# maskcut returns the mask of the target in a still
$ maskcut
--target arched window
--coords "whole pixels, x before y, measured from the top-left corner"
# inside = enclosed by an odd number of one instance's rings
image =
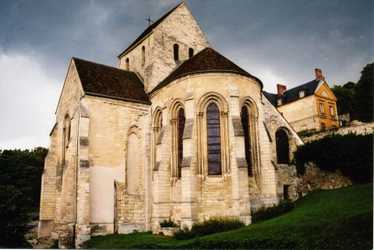
[[[249,176],[253,176],[253,170],[252,153],[251,136],[251,132],[250,119],[248,109],[246,106],[243,106],[241,112],[241,119],[244,135],[245,156],[245,157],[248,168],[248,174]]]
[[[66,150],[68,147],[71,135],[71,120],[68,114],[66,114],[64,118],[63,125],[63,135],[62,152],[62,164],[65,164],[65,154]]]
[[[130,63],[129,58],[126,58],[126,62],[125,60],[126,64],[126,70],[130,70]]]
[[[185,123],[185,118],[184,109],[182,108],[181,107],[178,111],[177,130],[178,130],[177,135],[177,141],[178,149],[177,147],[178,153],[178,162],[177,164],[178,168],[177,173],[177,177],[180,178],[181,176],[181,166],[183,158],[183,135]]]
[[[193,48],[189,48],[188,52],[189,56],[189,58],[193,57],[194,53],[194,52]]]
[[[140,177],[141,179],[141,173],[140,160],[141,158],[139,154],[139,140],[136,134],[131,132],[128,136],[127,149],[126,179],[127,181],[126,185],[128,194],[136,194],[138,193],[139,181]]]
[[[220,112],[218,106],[213,102],[207,106],[206,114],[207,120],[206,118],[207,128],[207,146],[208,168],[208,175],[219,175],[222,173],[221,166],[221,146],[220,123]]]
[[[146,65],[145,64],[145,46],[142,46],[142,66]]]
[[[179,61],[179,46],[178,44],[174,44],[173,47],[173,51],[174,59],[175,61]]]
[[[159,147],[161,143],[161,139],[162,121],[162,113],[160,108],[157,108],[153,115],[152,127],[153,131],[152,140],[152,145],[151,149],[152,149],[151,159],[153,167],[153,171],[158,169],[158,163],[160,159],[159,154],[158,156]]]
[[[287,132],[283,129],[278,129],[276,132],[276,148],[277,158],[277,162],[281,164],[288,164],[289,162],[289,140]]]

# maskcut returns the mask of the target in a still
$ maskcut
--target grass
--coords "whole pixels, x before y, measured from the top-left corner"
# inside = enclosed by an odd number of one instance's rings
[[[188,240],[177,240],[173,238],[145,233],[136,233],[128,235],[113,235],[93,237],[86,245],[90,248],[109,248],[113,249],[136,248],[214,248],[228,249],[243,248],[268,248],[329,249],[372,249],[373,219],[373,197],[372,184],[348,187],[336,190],[315,192],[296,202],[295,209],[283,215],[238,229],[226,232],[213,234]]]

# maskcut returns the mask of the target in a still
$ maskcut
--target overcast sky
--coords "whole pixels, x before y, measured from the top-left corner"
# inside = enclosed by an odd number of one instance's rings
[[[179,2],[175,0],[115,0],[111,1],[77,0],[72,1],[48,0],[0,0],[0,149],[11,148],[31,148],[35,146],[49,146],[48,134],[54,123],[54,113],[70,58],[74,56],[110,65],[117,65],[116,56],[146,28],[148,15],[154,20]],[[373,43],[374,39],[373,26],[374,1],[368,0],[268,0],[264,1],[238,0],[188,0],[188,5],[214,48],[263,81],[265,90],[275,91],[275,83],[284,83],[290,87],[312,80],[314,67],[322,68],[330,85],[344,83],[348,81],[357,81],[364,65],[374,61]]]

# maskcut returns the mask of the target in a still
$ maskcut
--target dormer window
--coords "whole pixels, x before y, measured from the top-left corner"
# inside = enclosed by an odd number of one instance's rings
[[[304,90],[300,90],[299,93],[299,98],[301,98],[305,97],[305,91]]]
[[[179,46],[178,44],[174,44],[173,47],[173,51],[174,59],[175,61],[179,61]]]
[[[281,106],[282,104],[282,99],[280,98],[278,99],[277,100],[277,106]]]

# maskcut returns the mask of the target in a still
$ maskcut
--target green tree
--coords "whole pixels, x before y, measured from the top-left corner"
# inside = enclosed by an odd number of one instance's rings
[[[342,86],[336,85],[332,88],[332,90],[337,98],[337,103],[338,113],[339,115],[348,113],[352,116],[354,113],[354,88],[355,84],[353,82],[349,82]]]
[[[374,69],[374,63],[370,63],[372,64],[367,64],[361,72],[361,76],[358,82],[355,87],[355,110],[357,114],[357,119],[363,121],[367,122],[369,121],[373,121],[373,101]]]
[[[24,238],[24,234],[28,229],[28,224],[32,218],[32,213],[37,213],[40,199],[41,177],[43,171],[44,159],[47,153],[47,149],[39,147],[32,150],[8,150],[0,151],[0,236],[0,248],[5,247],[27,247],[28,245]]]

